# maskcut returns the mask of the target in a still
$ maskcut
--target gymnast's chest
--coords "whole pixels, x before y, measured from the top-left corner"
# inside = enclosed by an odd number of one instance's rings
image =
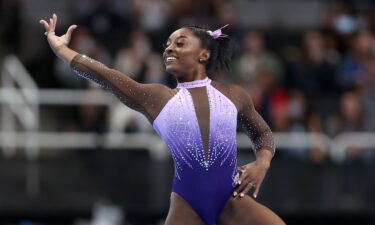
[[[199,133],[200,127],[204,127],[213,131],[219,128],[225,130],[227,134],[235,132],[237,121],[237,110],[233,103],[222,94],[214,90],[208,89],[207,91],[206,102],[208,99],[208,104],[198,99],[194,101],[188,90],[182,90],[167,103],[156,120],[154,126],[159,134],[162,136],[176,136],[179,138],[183,139],[183,137],[192,133]],[[205,118],[198,120],[198,116]]]

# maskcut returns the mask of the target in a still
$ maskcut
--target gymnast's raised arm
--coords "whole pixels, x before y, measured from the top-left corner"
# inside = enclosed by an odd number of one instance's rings
[[[40,19],[40,23],[44,26],[49,45],[56,55],[70,65],[77,74],[87,79],[89,79],[99,84],[104,88],[111,91],[125,104],[129,107],[142,113],[152,122],[161,110],[164,105],[173,93],[172,89],[160,84],[142,84],[135,81],[128,76],[116,70],[110,68],[99,62],[84,55],[82,55],[68,47],[73,32],[77,25],[71,25],[63,36],[56,36],[55,31],[57,20],[57,16],[53,13],[53,17],[49,19],[49,22]]]

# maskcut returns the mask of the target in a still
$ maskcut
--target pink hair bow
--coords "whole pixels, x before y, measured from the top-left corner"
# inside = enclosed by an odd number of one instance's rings
[[[215,39],[222,37],[228,37],[228,35],[222,33],[222,29],[228,26],[230,24],[226,24],[226,25],[214,31],[212,31],[208,30],[207,33]]]

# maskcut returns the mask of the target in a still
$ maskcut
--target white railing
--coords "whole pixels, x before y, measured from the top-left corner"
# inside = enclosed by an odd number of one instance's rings
[[[27,191],[31,196],[37,193],[39,189],[39,171],[35,162],[39,156],[39,151],[38,140],[35,136],[39,129],[39,99],[37,86],[20,61],[16,56],[11,55],[4,58],[3,67],[1,74],[1,88],[0,92],[1,110],[2,115],[1,122],[1,131],[7,133],[7,135],[1,135],[1,142],[3,154],[7,157],[14,156],[18,137],[17,129],[18,130],[16,118],[24,131],[23,141],[26,143],[24,147],[29,162],[26,171],[26,187]]]
[[[132,150],[137,149],[147,149],[155,160],[164,160],[169,157],[169,153],[163,141],[153,133],[128,134],[116,132],[111,132],[104,134],[88,133],[48,132],[40,131],[39,111],[41,106],[52,105],[72,105],[91,104],[109,107],[119,101],[111,94],[101,90],[81,90],[39,89],[16,56],[8,56],[4,61],[2,73],[0,93],[1,115],[0,145],[6,158],[15,154],[15,149],[24,149],[30,163],[27,169],[27,191],[31,194],[37,194],[39,189],[39,175],[37,162],[40,148],[57,149],[95,149],[99,147],[106,149]],[[276,147],[285,149],[317,147],[326,151],[334,161],[339,162],[345,158],[345,151],[349,146],[356,147],[375,148],[375,133],[345,133],[332,138],[324,134],[318,133],[274,133]],[[247,135],[239,133],[237,137],[237,144],[240,149],[248,149],[252,145]],[[17,128],[17,118],[23,130]]]
[[[152,133],[144,133],[130,134],[109,132],[105,134],[87,133],[50,132],[36,131],[34,133],[26,132],[10,132],[3,129],[0,133],[0,140],[8,140],[12,137],[13,143],[1,142],[0,146],[7,148],[10,147],[27,148],[29,144],[26,137],[29,135],[34,136],[40,148],[59,149],[91,149],[99,147],[106,149],[148,149],[151,155],[158,159],[164,159],[168,158],[169,153],[164,143],[159,137]],[[375,148],[375,133],[367,133],[363,132],[359,133],[345,133],[332,138],[325,134],[321,133],[304,133],[297,132],[293,133],[274,133],[275,142],[277,147],[281,149],[296,149],[316,147],[325,151],[331,156],[334,161],[339,162],[345,158],[345,151],[348,147]],[[40,89],[38,93],[39,98],[36,102],[41,106],[79,105],[84,104],[102,105],[109,107],[119,101],[110,93],[100,90],[72,90],[50,89]],[[249,139],[246,135],[239,133],[237,137],[237,143],[239,148],[244,149],[248,148],[252,145]],[[23,103],[17,98],[13,101],[18,104]],[[0,88],[0,97],[2,92]]]
[[[115,132],[110,132],[105,134],[74,132],[57,132],[48,131],[24,132],[20,131],[14,132],[0,131],[0,139],[4,140],[12,138],[12,143],[6,142],[1,142],[0,145],[3,148],[14,148],[27,149],[30,144],[28,137],[32,136],[37,144],[39,148],[49,149],[50,151],[63,149],[68,150],[82,149],[93,150],[99,148],[115,150],[134,150],[138,149],[143,150],[147,149],[155,160],[165,160],[169,158],[169,152],[164,142],[156,135],[152,133],[135,133],[130,134]],[[308,133],[274,133],[275,142],[278,149],[306,149],[316,147],[324,151],[336,162],[341,162],[345,157],[345,151],[348,147],[367,148],[375,148],[375,133],[343,133],[331,139],[326,134]],[[252,144],[248,137],[242,133],[237,134],[237,144],[239,149],[250,149]]]
[[[38,89],[35,83],[31,78],[17,57],[11,55],[4,59],[1,81],[2,88],[0,92],[0,100],[2,104],[2,130],[7,131],[11,133],[17,129],[15,118],[19,121],[21,126],[30,134],[25,137],[28,143],[27,154],[31,157],[37,157],[37,144],[34,140],[32,134],[39,129],[39,104]],[[8,156],[14,155],[15,136],[10,135],[5,139],[1,139],[3,144],[4,142],[7,147],[3,148],[3,153]]]

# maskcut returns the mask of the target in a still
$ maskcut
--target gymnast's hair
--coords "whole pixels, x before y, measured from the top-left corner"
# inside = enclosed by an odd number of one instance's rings
[[[186,26],[186,28],[191,30],[195,36],[199,38],[201,42],[203,47],[208,49],[210,52],[210,57],[206,65],[206,70],[209,75],[215,72],[229,72],[231,64],[232,59],[234,55],[235,49],[235,44],[233,40],[226,35],[221,36],[216,38],[209,34],[209,30],[196,26]]]

